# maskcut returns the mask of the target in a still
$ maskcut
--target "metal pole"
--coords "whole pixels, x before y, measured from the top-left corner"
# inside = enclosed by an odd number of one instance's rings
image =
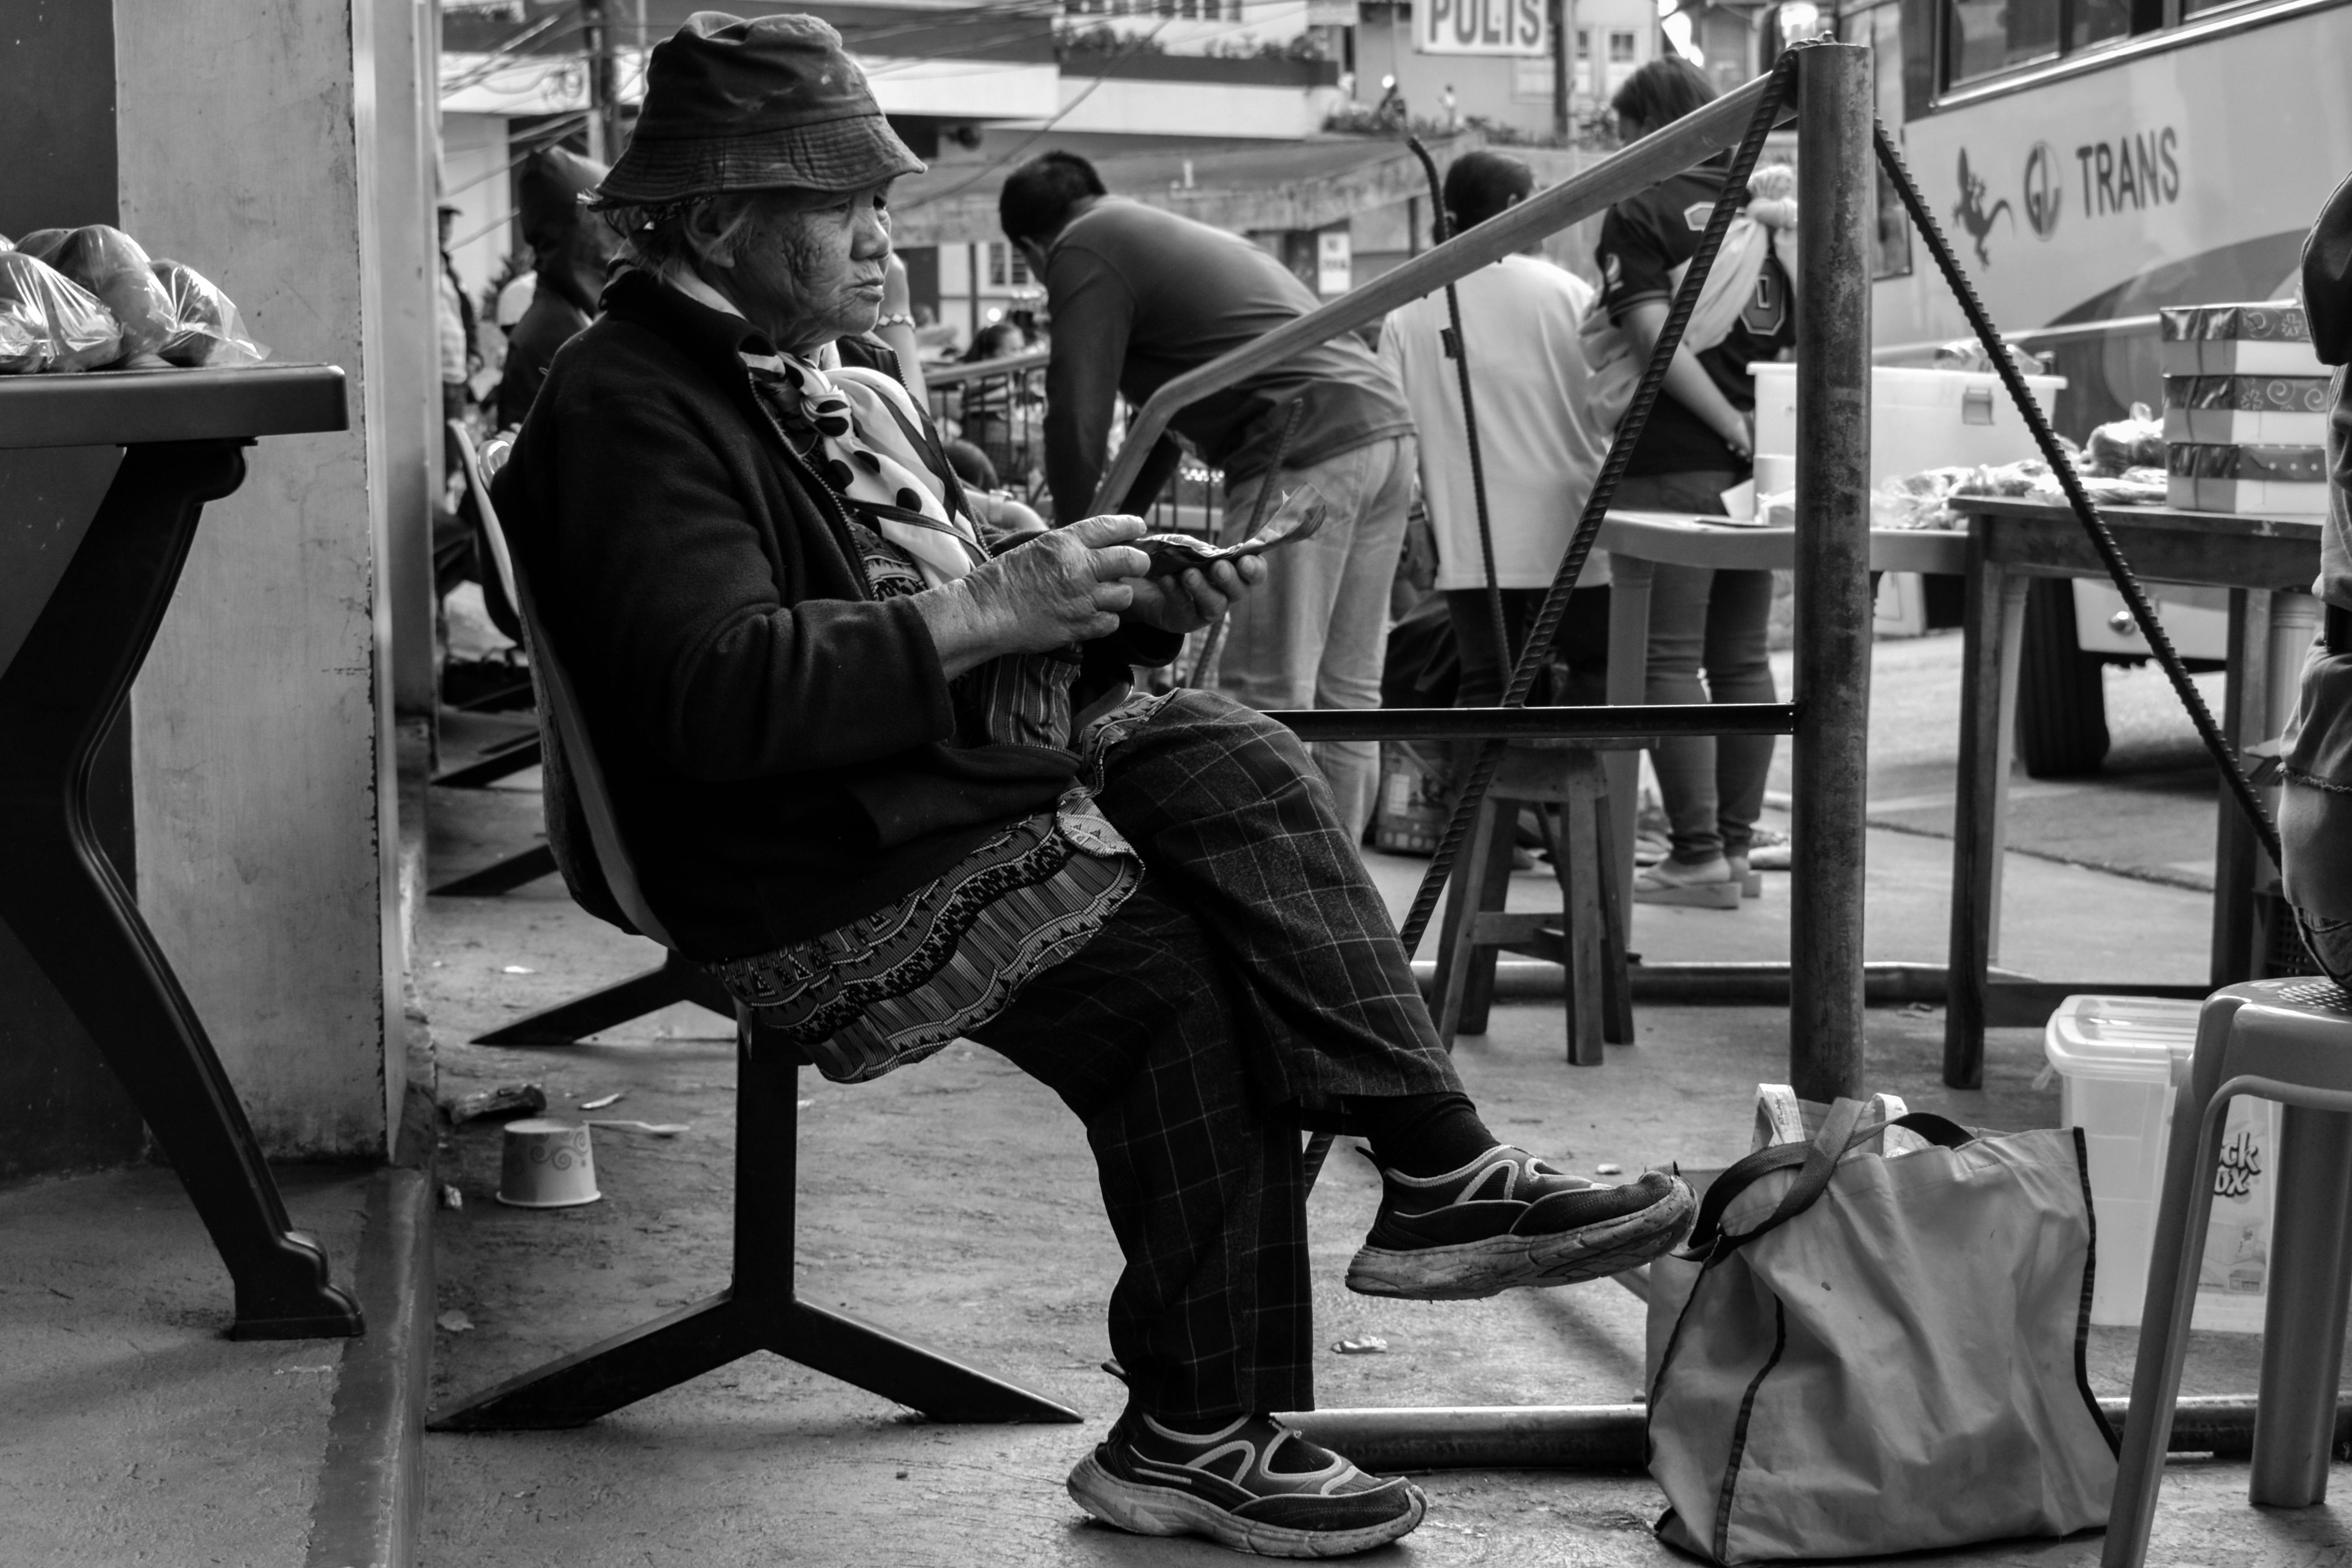
[[[599,162],[609,163],[619,157],[614,65],[611,38],[604,0],[581,0],[580,11],[588,78],[590,156]]]
[[[1800,181],[1801,295],[1797,316],[1798,405],[1795,701],[1793,840],[1797,855],[1791,900],[1790,1082],[1801,1097],[1820,1101],[1863,1090],[1866,742],[1873,613],[1868,574],[1870,438],[1870,242],[1874,222],[1871,57],[1864,47],[1821,43],[1804,47],[1800,72]]]

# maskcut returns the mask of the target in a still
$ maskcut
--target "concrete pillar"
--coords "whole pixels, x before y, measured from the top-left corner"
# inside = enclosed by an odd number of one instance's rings
[[[399,363],[386,302],[416,270],[386,225],[376,145],[385,103],[377,55],[386,14],[409,16],[406,0],[116,0],[121,220],[153,254],[184,260],[223,286],[279,361],[336,363],[352,377],[352,428],[344,434],[269,438],[252,449],[244,488],[208,508],[175,602],[132,697],[139,902],[208,1026],[265,1147],[278,1157],[371,1157],[383,1154],[404,1087],[398,997],[404,962],[394,906],[396,842],[384,562],[392,505],[415,481],[394,482],[394,456],[415,452],[421,418],[385,374]]]
[[[440,273],[436,217],[439,151],[436,18],[422,0],[352,0],[353,19],[373,13],[373,187],[380,355],[369,381],[383,412],[381,471],[390,549],[386,589],[390,600],[394,705],[403,714],[430,714],[436,700],[435,597],[431,531],[434,506],[441,492],[443,447],[437,307]]]

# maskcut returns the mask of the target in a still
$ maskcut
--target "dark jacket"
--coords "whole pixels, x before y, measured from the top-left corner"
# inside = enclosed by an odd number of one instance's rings
[[[526,417],[557,351],[590,324],[591,316],[547,285],[543,277],[528,308],[509,335],[496,401],[497,427],[503,429],[519,426]]]
[[[912,601],[873,599],[851,544],[845,505],[782,441],[757,402],[737,350],[764,344],[743,322],[631,272],[605,291],[603,317],[558,353],[493,494],[549,637],[572,677],[645,898],[690,958],[709,961],[772,951],[867,914],[940,874],[1003,825],[1050,805],[1076,775],[1075,754],[1044,747],[961,742],[938,653]],[[1109,689],[1134,661],[1163,662],[1178,639],[1139,629],[1088,646],[1080,694]]]

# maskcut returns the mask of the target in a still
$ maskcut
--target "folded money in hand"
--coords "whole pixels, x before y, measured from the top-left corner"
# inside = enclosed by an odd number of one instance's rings
[[[1192,567],[1205,568],[1218,562],[1236,560],[1311,537],[1321,526],[1329,509],[1327,500],[1312,484],[1302,484],[1289,492],[1271,517],[1249,538],[1231,545],[1218,545],[1192,535],[1171,532],[1151,533],[1134,542],[1151,557],[1151,574],[1173,574]]]

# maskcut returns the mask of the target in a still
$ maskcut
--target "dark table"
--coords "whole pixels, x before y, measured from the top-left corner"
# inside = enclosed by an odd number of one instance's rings
[[[1983,1031],[1989,1026],[2041,1025],[2064,994],[2087,991],[2200,997],[2212,988],[2252,977],[2258,946],[2254,894],[2269,877],[2260,847],[2226,790],[2220,805],[2212,948],[2206,977],[2166,984],[1988,980],[1998,922],[2007,783],[2010,774],[2026,590],[2031,577],[2108,577],[2080,523],[2067,506],[2021,500],[1954,497],[1952,505],[1969,515],[1963,677],[1944,1077],[1952,1088],[1976,1088],[1982,1082]],[[2298,680],[2301,658],[2317,626],[2318,605],[2307,592],[2318,571],[2321,520],[2182,511],[2164,507],[2101,507],[2124,557],[2144,581],[2215,585],[2230,589],[2229,679],[2221,728],[2239,750],[2277,734]]]
[[[327,1259],[314,1240],[294,1230],[241,1105],[194,1011],[121,879],[93,837],[88,805],[90,758],[121,709],[171,600],[205,501],[230,495],[244,479],[243,447],[260,436],[347,429],[344,376],[333,366],[279,365],[228,371],[166,370],[0,378],[0,914],[96,1043],[184,1183],[234,1280],[236,1338],[290,1338],[358,1334],[362,1319],[351,1298],[330,1282]]]

